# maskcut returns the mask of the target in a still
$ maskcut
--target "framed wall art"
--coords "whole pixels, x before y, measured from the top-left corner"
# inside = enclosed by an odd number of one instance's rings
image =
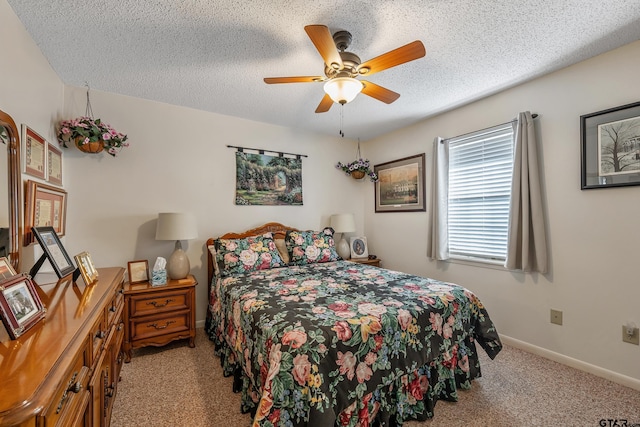
[[[58,236],[62,236],[65,234],[66,216],[66,204],[67,192],[61,188],[55,187],[31,180],[28,180],[26,184],[25,198],[26,202],[24,231],[24,245],[27,246],[35,241],[31,231],[32,227],[52,227]]]
[[[46,140],[23,123],[22,127],[23,161],[23,172],[40,179],[46,179],[46,148],[47,144]]]
[[[368,258],[368,250],[367,241],[366,237],[350,237],[350,246],[351,258]]]
[[[94,283],[98,278],[98,273],[88,252],[82,252],[74,257],[74,258],[86,285],[90,285]]]
[[[399,212],[426,211],[425,196],[425,153],[380,164],[374,166],[374,171],[380,179],[375,183],[375,212]]]
[[[47,181],[52,184],[62,186],[62,154],[61,150],[52,144],[47,142]]]
[[[128,266],[129,282],[131,284],[140,283],[149,281],[149,269],[147,260],[140,260],[128,262]]]
[[[45,309],[30,277],[25,274],[20,274],[5,282],[0,285],[0,314],[8,332],[12,339],[16,339],[33,326],[45,316],[46,309]]]
[[[31,231],[42,248],[44,253],[30,272],[30,276],[35,276],[44,259],[48,259],[51,265],[60,279],[74,272],[76,269],[62,244],[59,239],[54,227],[33,227]]]
[[[0,260],[0,282],[1,282],[7,279],[11,278],[16,275],[16,272],[9,261],[7,257],[1,257]]]
[[[580,116],[581,136],[581,189],[588,189],[640,185],[640,102],[638,102]]]

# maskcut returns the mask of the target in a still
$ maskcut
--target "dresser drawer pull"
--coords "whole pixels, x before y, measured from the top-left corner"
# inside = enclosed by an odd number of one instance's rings
[[[96,333],[95,338],[102,339],[104,339],[106,335],[106,333],[105,332],[100,330]]]
[[[169,321],[167,321],[164,326],[160,326],[156,323],[155,323],[148,325],[148,327],[152,327],[159,330],[167,328],[170,324],[175,323],[177,323],[173,320]]]
[[[163,304],[159,304],[155,301],[153,301],[147,302],[147,305],[152,305],[156,308],[159,308],[167,306],[169,303],[175,301],[174,299],[166,299],[165,303]]]
[[[122,330],[124,325],[123,323],[119,323],[117,329],[119,331],[121,331]]]
[[[111,306],[109,310],[111,312],[116,312],[116,310],[117,310],[115,306]]]
[[[63,394],[56,410],[56,414],[60,413],[65,403],[69,396],[70,392],[74,393],[78,393],[82,390],[83,386],[80,382],[75,382],[79,372],[75,372],[69,382],[66,389]]]

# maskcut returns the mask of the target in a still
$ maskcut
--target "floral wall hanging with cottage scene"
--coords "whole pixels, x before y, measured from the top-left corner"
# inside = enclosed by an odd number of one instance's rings
[[[290,158],[279,155],[273,156],[262,154],[254,154],[237,151],[236,156],[236,192],[235,205],[303,205],[302,188],[302,161],[300,157]]]

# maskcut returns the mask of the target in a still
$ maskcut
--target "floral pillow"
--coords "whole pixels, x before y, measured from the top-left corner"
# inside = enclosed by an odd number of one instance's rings
[[[285,264],[279,254],[271,233],[266,233],[262,235],[249,237],[242,239],[216,239],[215,243],[216,253],[216,261],[221,276],[225,277],[234,274],[243,273],[285,266]]]
[[[336,261],[341,259],[337,253],[335,247],[334,236],[334,229],[327,227],[320,231],[287,231],[285,241],[290,260],[290,264],[294,265],[298,265]]]

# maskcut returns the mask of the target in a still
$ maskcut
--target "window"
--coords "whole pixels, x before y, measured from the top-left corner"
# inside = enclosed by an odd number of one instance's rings
[[[510,196],[511,192],[514,138],[512,124],[510,123],[449,140],[448,230],[449,240],[449,251],[452,258],[463,258],[496,263],[505,261],[507,246]]]

